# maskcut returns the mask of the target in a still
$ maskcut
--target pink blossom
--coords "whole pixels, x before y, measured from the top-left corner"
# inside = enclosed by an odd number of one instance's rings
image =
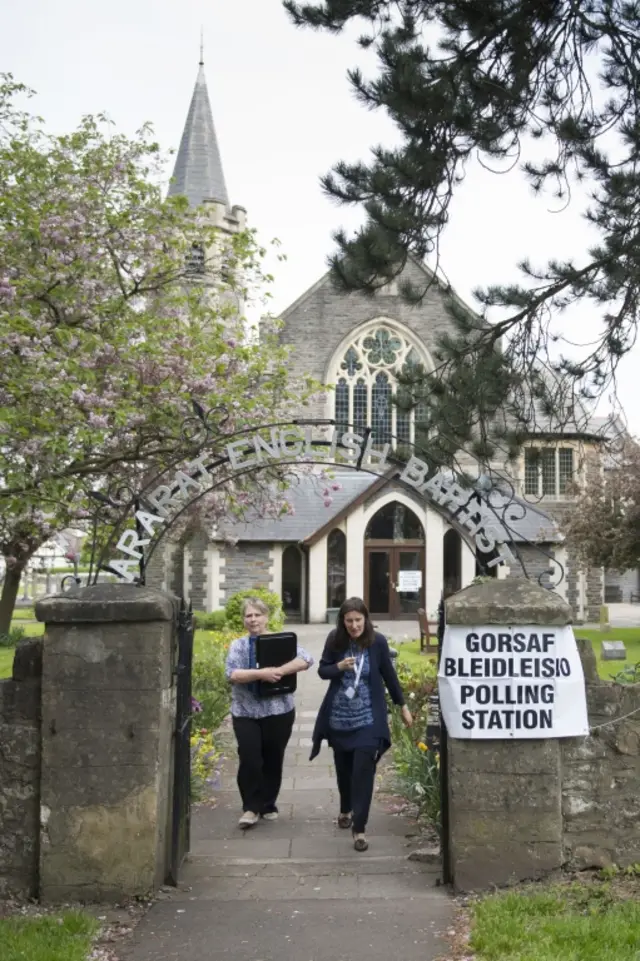
[[[330,507],[332,503],[332,498],[328,497],[326,497],[323,502],[325,507]]]
[[[109,427],[109,421],[107,417],[108,416],[95,414],[93,411],[89,415],[89,424],[94,427],[101,428],[105,428]]]

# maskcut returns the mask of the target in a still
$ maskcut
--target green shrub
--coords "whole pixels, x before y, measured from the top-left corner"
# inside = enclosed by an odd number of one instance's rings
[[[429,697],[436,691],[437,681],[435,661],[428,660],[417,670],[403,664],[397,665],[398,677],[414,721],[413,729],[404,728],[398,709],[391,710],[392,755],[397,788],[406,799],[417,806],[419,815],[427,818],[436,828],[440,828],[440,778],[438,753],[428,749],[422,739],[426,734]]]
[[[284,612],[282,606],[281,598],[276,594],[263,588],[255,588],[238,592],[231,597],[225,606],[226,624],[227,628],[241,632],[245,631],[242,610],[242,605],[244,600],[249,597],[255,597],[263,601],[269,609],[268,629],[273,632],[280,631],[284,624]]]
[[[197,654],[194,658],[192,672],[192,695],[201,705],[201,710],[194,722],[197,727],[216,731],[228,713],[231,695],[231,687],[225,676],[225,663],[231,637],[226,633],[217,632],[198,638]]]
[[[194,629],[198,630],[213,631],[219,631],[224,630],[226,623],[226,616],[224,608],[212,612],[194,611],[193,615],[194,623]]]
[[[628,665],[619,672],[611,676],[614,682],[621,683],[635,684],[640,683],[640,662]]]
[[[18,626],[11,628],[9,632],[0,635],[0,648],[11,648],[17,646],[22,641],[26,634],[25,628]]]

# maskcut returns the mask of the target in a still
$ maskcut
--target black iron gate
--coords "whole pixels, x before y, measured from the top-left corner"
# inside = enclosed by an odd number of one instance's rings
[[[191,605],[187,608],[182,599],[178,616],[177,633],[176,698],[176,714],[174,736],[174,776],[171,845],[168,883],[177,884],[181,865],[190,848],[191,782],[191,742],[192,690],[192,670],[194,631]]]
[[[446,885],[452,883],[450,858],[449,798],[448,769],[448,735],[446,726],[439,706],[439,727],[440,785],[440,808],[442,872],[442,882]],[[439,672],[445,629],[445,607],[444,598],[441,598],[438,610],[438,652],[437,661]]]

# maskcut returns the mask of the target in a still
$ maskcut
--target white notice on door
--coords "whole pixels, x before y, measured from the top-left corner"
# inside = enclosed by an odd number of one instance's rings
[[[422,586],[422,571],[398,571],[398,583],[397,590],[400,592],[416,592],[420,590]]]

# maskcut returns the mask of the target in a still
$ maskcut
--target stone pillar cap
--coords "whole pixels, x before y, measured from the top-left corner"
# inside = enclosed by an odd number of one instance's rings
[[[445,600],[446,623],[452,625],[467,625],[471,626],[488,625],[521,625],[564,626],[572,623],[572,611],[567,602],[556,593],[542,587],[534,581],[518,578],[508,579],[473,584]]]
[[[44,598],[38,601],[35,606],[35,612],[38,620],[46,623],[103,622],[131,622],[172,621],[176,615],[178,600],[175,596],[156,589],[128,584],[103,583],[74,589],[66,593]]]

